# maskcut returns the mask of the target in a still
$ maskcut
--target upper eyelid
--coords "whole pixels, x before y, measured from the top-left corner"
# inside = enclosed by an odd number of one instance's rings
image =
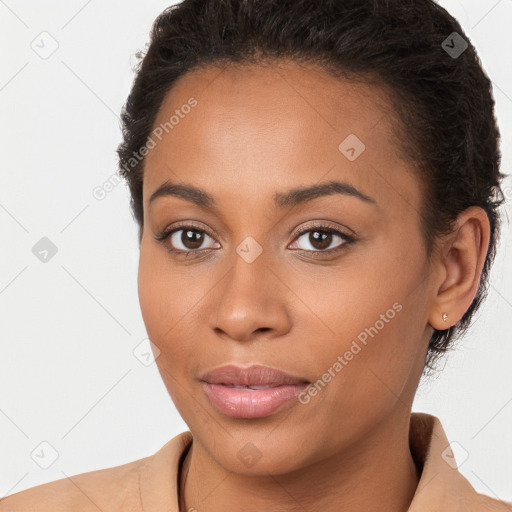
[[[354,238],[352,235],[346,233],[341,229],[330,225],[326,225],[326,221],[320,221],[315,224],[304,226],[301,229],[292,231],[293,238],[291,243],[295,242],[300,237],[309,232],[316,230],[320,231],[322,230],[334,232],[333,234],[340,236],[347,241]],[[206,229],[202,227],[197,226],[190,221],[181,221],[184,223],[164,230],[163,233],[166,237],[169,237],[176,232],[189,228],[199,232],[203,232],[217,243],[219,243],[210,232],[211,228]],[[354,232],[348,228],[344,228],[349,231]],[[192,252],[196,252],[198,250],[191,250]]]
[[[326,221],[319,220],[316,224],[309,225],[297,230],[293,230],[291,234],[295,233],[295,236],[301,234],[310,230],[319,229],[323,229],[337,231],[345,235],[342,228],[335,227],[331,225],[326,225]],[[182,221],[182,223],[177,223],[179,224],[172,227],[166,228],[162,232],[172,233],[181,229],[189,228],[193,228],[198,231],[203,231],[211,237],[209,231],[213,231],[209,226],[205,229],[204,227],[197,226],[191,221]],[[347,227],[343,227],[348,231],[354,234],[354,231]],[[350,236],[347,233],[346,236]]]
[[[306,226],[294,231],[295,237],[314,230],[323,230],[336,232],[342,235],[347,237],[352,236],[347,233],[344,233],[343,229],[329,225],[325,224],[325,221],[316,221],[319,223],[307,226]],[[347,227],[346,230],[351,231]]]

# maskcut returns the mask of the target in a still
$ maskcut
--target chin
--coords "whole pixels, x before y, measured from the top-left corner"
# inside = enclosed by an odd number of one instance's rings
[[[194,436],[206,450],[212,459],[225,470],[239,475],[252,476],[262,476],[286,474],[293,472],[312,462],[313,455],[309,456],[305,451],[296,449],[299,446],[304,447],[303,439],[314,438],[314,433],[302,434],[296,440],[289,428],[286,431],[282,424],[279,431],[272,432],[276,425],[264,425],[253,420],[245,420],[244,425],[235,428],[227,426],[225,430],[215,422],[201,425],[198,430],[189,427]],[[297,429],[292,430],[299,436]]]

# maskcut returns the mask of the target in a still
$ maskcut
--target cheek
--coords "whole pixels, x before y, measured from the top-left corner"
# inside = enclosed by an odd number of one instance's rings
[[[194,344],[197,339],[198,326],[204,325],[204,318],[199,317],[201,310],[200,306],[205,297],[205,286],[197,286],[201,280],[198,276],[190,277],[190,269],[180,270],[179,266],[172,263],[166,254],[158,248],[147,247],[141,246],[138,273],[138,292],[141,312],[149,339],[160,349],[160,354],[157,360],[157,365],[163,367],[174,374],[185,373],[194,361],[194,357],[197,353],[197,348]],[[161,374],[166,382],[169,378],[165,375]]]
[[[160,351],[156,360],[156,364],[164,384],[172,400],[179,412],[183,415],[184,409],[181,383],[186,381],[183,374],[187,365],[186,338],[182,330],[184,312],[183,293],[178,292],[176,280],[169,272],[169,263],[161,261],[161,257],[158,251],[152,251],[141,245],[138,273],[138,292],[141,311],[149,339],[157,346]]]
[[[182,308],[181,293],[176,279],[172,279],[169,270],[169,263],[163,262],[159,251],[145,247],[143,242],[141,247],[138,271],[138,293],[142,316],[150,339],[159,346],[160,350],[164,352],[166,344],[165,340],[172,337],[175,327],[182,315]]]
[[[336,396],[335,400],[347,403],[348,407],[385,401],[393,401],[401,394],[413,367],[421,356],[427,304],[427,279],[422,245],[411,241],[407,247],[389,243],[375,246],[370,256],[361,251],[353,265],[347,263],[347,271],[337,277],[333,274],[324,288],[323,300],[318,300],[313,292],[310,297],[316,300],[315,312],[329,330],[323,338],[321,353],[309,354],[317,359],[316,371],[336,373],[333,391]]]
[[[315,359],[316,379],[313,383],[318,391],[310,397],[310,405],[305,405],[304,413],[313,421],[325,424],[330,423],[345,430],[348,435],[355,435],[359,432],[365,431],[380,418],[388,414],[396,405],[398,401],[405,401],[404,394],[409,388],[408,384],[416,361],[418,346],[415,339],[404,336],[408,323],[404,307],[399,301],[389,303],[387,296],[383,299],[373,295],[373,301],[359,304],[360,308],[356,315],[346,312],[333,319],[332,327],[337,336],[327,336],[320,340],[321,351],[318,344],[308,355],[311,361]],[[355,303],[350,307],[357,307]],[[305,396],[303,403],[307,401]]]
[[[141,247],[138,271],[138,293],[142,316],[150,338],[155,342],[165,322],[163,314],[167,306],[164,302],[168,302],[170,294],[168,294],[164,297],[162,293],[165,286],[162,276],[158,280],[158,273],[156,270],[156,266],[148,251]]]

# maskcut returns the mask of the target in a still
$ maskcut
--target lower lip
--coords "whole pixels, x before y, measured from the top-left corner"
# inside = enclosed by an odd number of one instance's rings
[[[226,415],[238,418],[255,418],[268,416],[276,411],[294,399],[307,387],[307,383],[292,385],[283,385],[275,387],[254,390],[241,388],[233,388],[220,384],[213,384],[203,381],[202,384],[213,405]]]

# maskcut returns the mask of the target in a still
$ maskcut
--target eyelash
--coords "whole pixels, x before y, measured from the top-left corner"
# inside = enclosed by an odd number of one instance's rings
[[[186,230],[207,234],[211,239],[216,239],[209,229],[202,228],[188,223],[179,223],[171,228],[163,231],[154,237],[157,241],[165,245],[168,251],[180,257],[189,257],[193,253],[195,257],[199,257],[212,249],[199,249],[184,251],[186,250],[176,249],[168,246],[167,241],[175,232]],[[296,233],[292,243],[305,234],[316,231],[336,235],[343,239],[345,242],[332,249],[324,250],[319,250],[293,249],[300,252],[312,253],[312,257],[318,258],[320,256],[313,256],[315,254],[323,255],[326,254],[331,255],[340,251],[355,241],[354,237],[321,223],[316,225],[305,228]]]

